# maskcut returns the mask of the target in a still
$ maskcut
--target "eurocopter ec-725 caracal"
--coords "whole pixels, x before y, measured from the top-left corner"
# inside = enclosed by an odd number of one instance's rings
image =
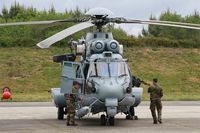
[[[82,101],[79,101],[76,110],[76,116],[80,118],[90,113],[94,114],[101,113],[100,122],[102,126],[107,124],[114,125],[115,116],[119,113],[124,113],[127,119],[136,118],[134,108],[140,104],[143,91],[143,88],[133,83],[132,76],[129,69],[127,60],[123,56],[123,45],[113,38],[112,32],[104,32],[103,27],[104,26],[110,23],[115,23],[119,24],[123,23],[138,24],[148,24],[155,25],[176,27],[192,29],[200,29],[200,25],[196,24],[151,20],[140,20],[121,18],[108,17],[113,14],[110,10],[103,8],[95,8],[89,10],[86,14],[87,17],[80,19],[70,19],[46,21],[23,22],[7,23],[0,24],[0,26],[25,25],[36,24],[50,24],[55,23],[76,22],[79,23],[66,29],[48,38],[37,44],[41,48],[49,48],[53,44],[77,32],[90,27],[96,26],[96,30],[92,32],[87,33],[85,38],[83,38],[76,42],[72,40],[70,45],[77,51],[73,54],[59,55],[53,57],[54,62],[61,62],[62,66],[61,84],[61,88],[52,88],[51,90],[53,99],[55,104],[58,109],[58,119],[63,119],[65,113],[67,115],[64,93],[72,93],[72,84],[75,80],[82,83],[81,90],[78,95],[82,97]],[[81,56],[81,62],[75,62],[76,56]]]

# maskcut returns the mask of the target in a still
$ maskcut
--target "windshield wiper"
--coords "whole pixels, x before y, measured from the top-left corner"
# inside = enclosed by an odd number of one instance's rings
[[[96,77],[98,77],[97,64],[94,64],[95,68]]]
[[[100,77],[102,76],[92,75],[90,76],[88,77]]]
[[[109,77],[111,77],[110,67],[109,64],[111,63],[108,63],[108,69]]]
[[[126,76],[128,76],[128,74],[122,74],[118,76],[120,78]]]

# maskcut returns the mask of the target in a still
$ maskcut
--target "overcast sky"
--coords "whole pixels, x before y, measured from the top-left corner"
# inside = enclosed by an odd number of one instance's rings
[[[68,10],[76,8],[77,6],[82,10],[97,7],[103,7],[107,8],[112,11],[113,11],[115,16],[120,16],[137,19],[148,19],[151,14],[154,16],[159,16],[160,14],[168,9],[172,10],[170,11],[175,11],[180,14],[185,16],[190,14],[194,12],[194,10],[200,11],[200,0],[0,0],[0,11],[4,5],[9,8],[11,4],[15,1],[26,6],[32,6],[38,9],[38,10],[42,10],[44,9],[48,10],[51,6],[53,4],[56,10],[60,12],[64,12],[66,8]],[[134,34],[139,34],[137,33],[141,31],[141,26],[136,25],[126,26],[122,25],[122,27],[126,29],[129,33]]]

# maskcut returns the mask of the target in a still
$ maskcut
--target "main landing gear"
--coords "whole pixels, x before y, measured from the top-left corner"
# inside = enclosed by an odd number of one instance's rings
[[[67,114],[67,110],[62,107],[58,107],[57,116],[58,121],[59,120],[63,120],[65,114],[66,115]]]
[[[105,126],[108,122],[110,124],[108,125],[114,126],[115,119],[114,116],[105,116],[103,113],[100,118],[101,122],[102,123],[100,124]]]
[[[138,116],[135,115],[135,110],[133,106],[132,105],[129,109],[129,110],[126,114],[126,119],[128,120],[132,120],[133,119],[138,120]]]
[[[62,120],[64,117],[64,108],[62,107],[58,107],[58,109],[57,116],[58,120]]]

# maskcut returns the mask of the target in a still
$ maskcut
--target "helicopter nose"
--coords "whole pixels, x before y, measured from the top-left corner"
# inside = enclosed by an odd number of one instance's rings
[[[122,86],[117,82],[116,81],[111,79],[106,79],[108,80],[104,80],[104,82],[99,85],[98,90],[98,95],[99,95],[101,100],[105,100],[107,98],[117,98],[118,100],[123,98],[123,86]]]

